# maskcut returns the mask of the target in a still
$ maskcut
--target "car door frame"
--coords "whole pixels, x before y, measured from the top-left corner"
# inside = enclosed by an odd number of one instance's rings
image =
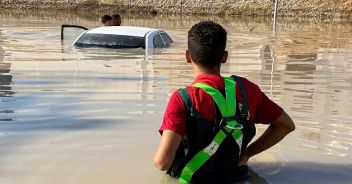
[[[76,25],[62,24],[61,27],[61,40],[65,39],[64,38],[64,28],[68,27],[75,28],[79,28],[85,30],[85,32],[89,29],[87,28],[82,26]]]

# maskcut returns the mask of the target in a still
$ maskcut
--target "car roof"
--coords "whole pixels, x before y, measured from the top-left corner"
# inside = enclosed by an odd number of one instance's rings
[[[86,32],[86,33],[91,34],[89,33],[96,34],[105,34],[120,35],[133,36],[140,37],[144,37],[148,32],[153,31],[160,31],[157,29],[150,28],[144,27],[126,26],[103,26],[105,27],[100,27],[92,29]]]

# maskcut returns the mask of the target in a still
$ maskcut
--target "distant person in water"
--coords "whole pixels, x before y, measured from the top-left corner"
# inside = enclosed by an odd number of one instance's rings
[[[112,17],[109,15],[103,15],[101,18],[102,27],[103,26],[110,26],[112,22]]]
[[[111,26],[120,26],[121,24],[121,18],[119,14],[114,14],[110,17],[112,17]]]

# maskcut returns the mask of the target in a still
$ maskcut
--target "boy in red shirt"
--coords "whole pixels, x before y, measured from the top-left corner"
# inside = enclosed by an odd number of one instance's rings
[[[282,108],[269,99],[258,86],[244,78],[235,76],[229,77],[221,77],[220,72],[221,64],[226,62],[228,54],[225,50],[226,46],[227,34],[223,27],[216,23],[209,21],[205,21],[194,25],[188,32],[188,50],[186,50],[186,61],[191,64],[196,77],[192,85],[173,93],[166,109],[161,127],[159,131],[162,134],[160,144],[154,155],[154,162],[156,167],[174,177],[178,178],[181,183],[226,183],[236,181],[248,176],[247,161],[253,156],[273,146],[295,129],[295,125],[289,116],[284,112]],[[255,134],[255,123],[269,124],[267,130],[256,140],[250,144],[249,143]]]

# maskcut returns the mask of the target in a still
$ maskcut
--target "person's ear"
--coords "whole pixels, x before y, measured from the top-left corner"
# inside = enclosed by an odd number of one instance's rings
[[[226,63],[228,56],[228,51],[224,51],[223,58],[222,56],[221,63]]]
[[[186,60],[187,63],[191,63],[191,58],[189,50],[186,50],[185,54]]]

